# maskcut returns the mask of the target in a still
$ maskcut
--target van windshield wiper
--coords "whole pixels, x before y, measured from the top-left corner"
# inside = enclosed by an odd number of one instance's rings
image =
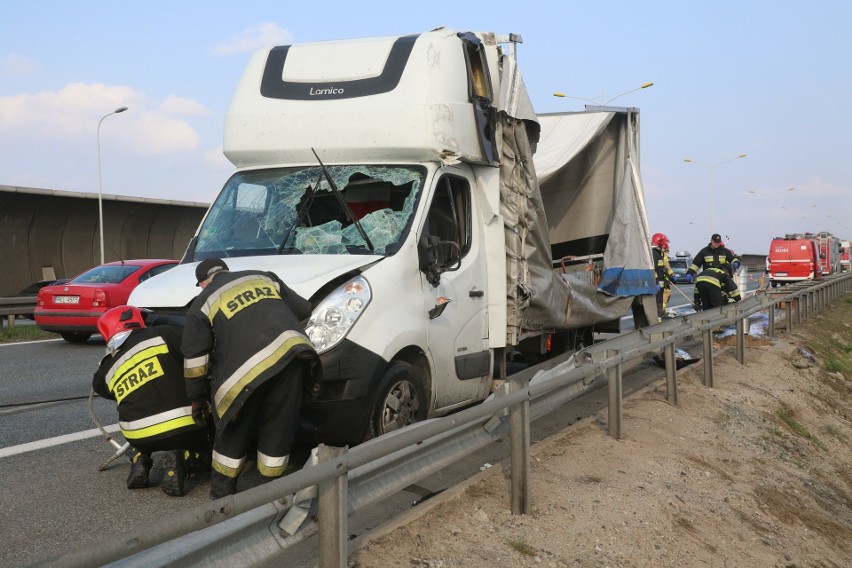
[[[311,149],[317,159],[322,171],[328,182],[339,204],[346,214],[348,221],[355,225],[371,253],[375,253],[375,249],[372,243],[359,221],[355,216],[351,209],[345,201],[334,180],[314,149]]]

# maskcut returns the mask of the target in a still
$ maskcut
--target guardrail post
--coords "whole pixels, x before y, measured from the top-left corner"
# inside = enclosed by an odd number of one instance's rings
[[[318,494],[319,542],[319,568],[346,568],[348,557],[347,539],[348,533],[347,496],[348,479],[346,471],[342,471],[336,476],[319,482],[317,486]],[[333,447],[319,444],[317,456],[320,463],[340,456],[348,452],[348,448]]]
[[[513,515],[532,513],[531,496],[530,422],[529,401],[528,398],[510,408],[509,413],[510,419],[511,509]],[[511,393],[527,389],[529,384],[529,380],[515,380],[509,379],[509,392]]]
[[[802,310],[802,300],[803,296],[800,292],[795,298],[795,323],[797,326],[801,325],[803,321],[801,316]]]
[[[745,349],[744,334],[744,330],[745,326],[743,317],[736,320],[735,324],[736,326],[736,354],[737,360],[740,364],[744,364],[744,355]]]
[[[703,385],[708,387],[713,388],[714,384],[713,375],[712,334],[712,329],[706,329],[702,331],[703,339],[704,371]]]
[[[785,303],[785,330],[789,333],[792,329],[792,306],[793,300],[789,298]]]
[[[619,363],[607,369],[608,385],[608,429],[609,435],[618,439],[622,438],[622,371],[621,364]],[[606,350],[607,359],[619,355],[619,350]]]
[[[767,333],[769,338],[775,337],[775,310],[776,304],[774,300],[773,300],[768,307],[768,328]]]
[[[670,404],[677,405],[678,401],[676,373],[676,368],[675,347],[673,342],[665,346],[664,351],[664,357],[666,373],[666,399]],[[672,333],[664,333],[664,337],[668,337]]]

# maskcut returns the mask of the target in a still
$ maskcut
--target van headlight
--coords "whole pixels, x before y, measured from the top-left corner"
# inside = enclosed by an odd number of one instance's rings
[[[367,306],[372,298],[370,286],[364,276],[358,276],[335,290],[319,303],[312,313],[306,328],[306,332],[318,353],[322,353],[332,348],[344,338]]]

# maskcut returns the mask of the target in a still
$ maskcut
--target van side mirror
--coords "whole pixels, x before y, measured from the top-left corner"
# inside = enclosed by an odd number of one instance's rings
[[[417,247],[419,264],[419,268],[424,274],[428,282],[434,287],[438,286],[440,279],[440,268],[436,256],[437,248],[439,241],[438,236],[430,236],[425,234],[420,237]]]
[[[437,287],[440,281],[440,275],[445,272],[458,270],[461,266],[461,250],[457,242],[451,241],[441,241],[438,236],[430,235],[423,235],[418,243],[418,250],[419,268],[425,275],[428,281],[433,287]]]

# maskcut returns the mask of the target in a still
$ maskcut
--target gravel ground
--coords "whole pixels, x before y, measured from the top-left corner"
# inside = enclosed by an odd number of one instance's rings
[[[666,403],[664,383],[624,401],[624,437],[618,440],[607,436],[606,410],[533,447],[531,515],[510,514],[509,481],[504,465],[477,477],[461,488],[425,502],[407,523],[379,531],[350,553],[349,566],[359,568],[417,567],[444,568],[483,568],[530,566],[565,567],[852,567],[852,362],[852,301],[839,301],[798,328],[775,339],[747,336],[745,366],[736,361],[733,337],[718,340],[714,357],[714,389],[702,386],[703,364],[692,364],[678,372],[679,406]]]

